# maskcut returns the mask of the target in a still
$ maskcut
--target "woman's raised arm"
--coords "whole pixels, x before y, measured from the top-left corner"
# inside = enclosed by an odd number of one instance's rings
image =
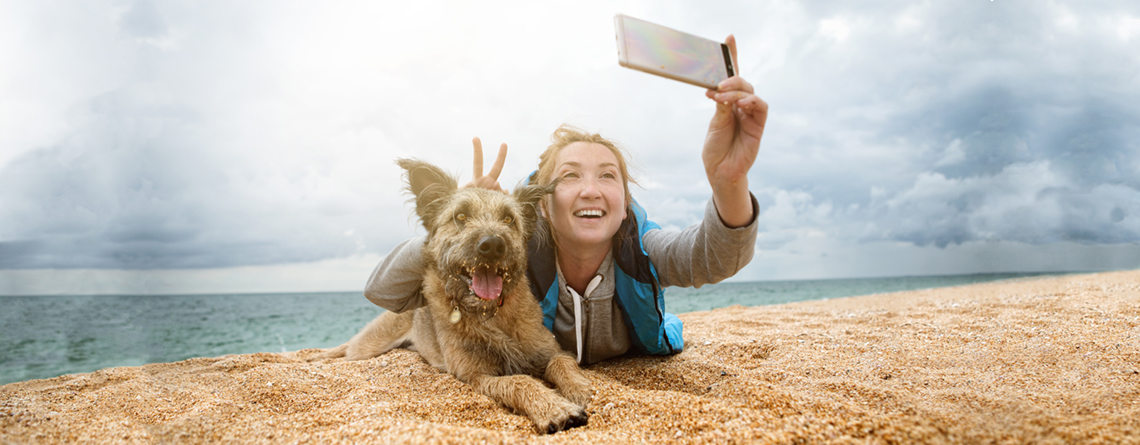
[[[738,75],[721,82],[716,90],[706,90],[706,96],[716,102],[716,111],[710,122],[702,154],[708,180],[713,191],[713,198],[722,221],[729,227],[741,227],[749,224],[754,218],[748,186],[748,172],[756,160],[768,113],[768,104],[754,94],[753,86]],[[736,66],[740,66],[737,56],[735,38],[731,35],[724,41],[729,47]]]

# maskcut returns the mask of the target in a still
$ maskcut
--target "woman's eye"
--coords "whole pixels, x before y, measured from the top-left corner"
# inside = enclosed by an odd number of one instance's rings
[[[464,222],[466,219],[466,215],[463,213],[458,213],[457,215],[456,213],[455,219],[460,222]]]
[[[616,175],[610,172],[605,172],[607,173],[603,173],[602,177],[604,178],[611,179],[615,179],[616,177]]]
[[[513,218],[509,216],[505,216],[507,217],[504,217],[503,222],[505,224],[510,224],[513,222]]]
[[[562,178],[576,178],[578,177],[577,173],[571,172],[570,172],[563,174]]]

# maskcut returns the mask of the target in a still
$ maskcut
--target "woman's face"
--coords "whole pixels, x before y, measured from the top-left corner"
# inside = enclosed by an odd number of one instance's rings
[[[597,143],[575,142],[566,146],[559,151],[551,179],[562,178],[555,191],[548,201],[549,217],[560,249],[586,249],[608,247],[626,215],[624,180],[616,156],[606,147]]]

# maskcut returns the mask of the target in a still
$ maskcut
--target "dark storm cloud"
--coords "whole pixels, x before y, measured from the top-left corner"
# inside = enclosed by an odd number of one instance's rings
[[[1140,243],[1140,60],[1134,54],[1140,35],[1135,4],[1101,2],[1089,8],[1050,2],[1033,4],[995,1],[882,5],[866,9],[849,2],[816,2],[804,7],[809,23],[838,22],[791,44],[793,73],[811,76],[807,83],[773,74],[774,82],[796,92],[786,98],[775,93],[774,114],[781,105],[803,115],[809,126],[795,134],[786,149],[805,160],[779,168],[760,166],[763,181],[777,189],[807,192],[812,208],[829,205],[834,209],[827,221],[813,223],[800,216],[798,225],[825,231],[837,237],[867,241],[891,240],[942,247],[976,241],[1016,241],[1035,245],[1069,241],[1085,244]],[[780,137],[781,128],[770,125],[765,145]]]
[[[874,221],[887,238],[911,242],[919,246],[934,245],[941,247],[973,241],[1016,241],[1031,244],[1044,244],[1066,241],[1088,244],[1135,243],[1140,227],[1135,216],[1140,209],[1137,191],[1127,186],[1103,184],[1087,190],[1073,186],[1045,162],[1013,165],[998,175],[953,179],[935,173],[923,174],[912,188],[871,206]]]
[[[1103,97],[1107,95],[1090,100],[1074,111],[1058,117],[1055,130],[1042,132],[1047,135],[1040,145],[1043,152],[1041,156],[1055,161],[1058,169],[1082,187],[1091,187],[1101,183],[1126,185],[1134,189],[1140,189],[1140,133],[1140,106],[1134,101],[1124,104],[1113,103],[1119,98]],[[1140,94],[1132,94],[1132,99],[1140,100]]]
[[[344,229],[321,227],[323,215],[307,211],[288,220],[309,230],[318,225],[321,230],[309,231],[281,222],[291,210],[288,195],[266,203],[234,187],[223,157],[210,150],[202,135],[203,127],[200,114],[166,94],[162,86],[144,83],[127,87],[93,98],[85,109],[76,112],[84,123],[57,145],[28,152],[0,170],[0,220],[6,221],[0,246],[0,268],[92,268],[143,269],[217,267],[308,261],[353,253],[355,245],[338,232]]]

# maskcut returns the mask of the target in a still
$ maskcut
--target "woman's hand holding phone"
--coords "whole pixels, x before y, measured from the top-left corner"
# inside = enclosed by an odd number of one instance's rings
[[[713,191],[713,198],[722,221],[729,227],[743,227],[753,220],[751,199],[748,189],[748,172],[756,160],[768,113],[768,104],[755,95],[752,85],[740,77],[735,38],[731,34],[725,41],[737,66],[737,75],[720,82],[715,90],[707,90],[705,95],[716,102],[716,110],[710,122],[702,154],[707,176]]]

